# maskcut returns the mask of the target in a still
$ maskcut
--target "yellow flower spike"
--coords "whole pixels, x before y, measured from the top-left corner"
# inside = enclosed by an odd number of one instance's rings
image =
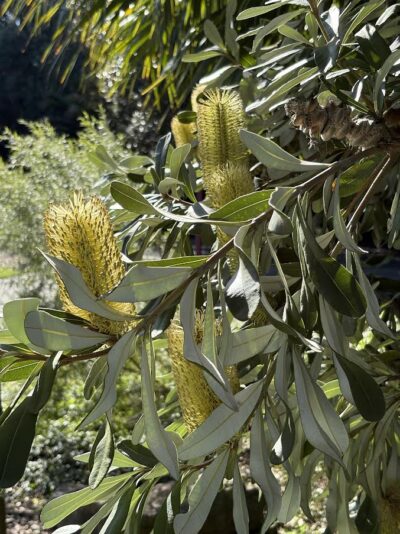
[[[197,99],[197,122],[200,157],[202,164],[204,181],[206,182],[211,173],[217,168],[225,166],[228,162],[247,163],[247,149],[240,139],[239,132],[245,125],[245,118],[242,100],[237,92],[215,89],[204,91]]]
[[[187,123],[183,123],[179,121],[178,117],[174,117],[171,122],[171,131],[172,131],[176,147],[179,147],[189,143],[191,144],[194,141],[196,133],[196,122]]]
[[[70,263],[79,269],[85,282],[97,298],[115,287],[123,278],[125,271],[120,252],[114,237],[110,218],[106,207],[100,199],[95,197],[85,200],[81,193],[75,193],[69,204],[61,205],[50,205],[44,217],[44,226],[48,249],[51,254]],[[82,309],[73,304],[60,277],[56,275],[60,291],[60,297],[65,310],[86,320],[98,331],[114,335],[122,335],[133,325],[135,321],[112,321]],[[128,303],[117,303],[107,302],[113,309],[131,315],[135,313],[135,305]]]
[[[201,368],[185,359],[183,354],[184,334],[183,330],[178,322],[174,321],[169,328],[167,332],[170,358],[173,373],[176,383],[179,401],[185,424],[189,432],[191,432],[204,422],[214,409],[220,404],[219,400],[210,388],[204,376]],[[226,370],[233,392],[236,393],[239,389],[239,381],[236,366],[229,366]],[[196,315],[195,332],[195,338],[197,343],[201,343],[203,336],[203,330],[204,317],[199,311]]]
[[[252,177],[245,162],[229,162],[224,165],[216,168],[204,178],[204,184],[208,197],[213,208],[217,209],[223,206],[229,202],[243,195],[254,192],[254,187]]]
[[[198,103],[198,99],[202,93],[206,91],[207,85],[205,84],[197,84],[193,90],[191,94],[191,106],[193,111],[197,113]]]

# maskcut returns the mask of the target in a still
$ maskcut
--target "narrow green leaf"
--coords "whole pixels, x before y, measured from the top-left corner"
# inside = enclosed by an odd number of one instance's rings
[[[350,167],[340,175],[340,198],[352,196],[359,192],[373,172],[377,165],[380,165],[383,160],[384,156],[378,154],[368,158],[364,158]]]
[[[285,24],[300,14],[304,12],[304,9],[299,9],[297,10],[288,12],[277,16],[271,19],[268,23],[263,26],[258,30],[253,42],[251,53],[255,54],[265,38],[272,33],[282,25]]]
[[[343,423],[317,384],[314,382],[299,355],[295,351],[293,354],[293,362],[295,379],[296,391],[302,424],[306,436],[309,442],[315,447],[342,464],[342,457],[348,446],[349,442],[348,435]]]
[[[163,428],[158,417],[154,397],[153,385],[149,365],[148,358],[143,342],[141,356],[142,390],[142,404],[145,423],[146,439],[148,445],[151,451],[158,460],[166,467],[173,478],[179,479],[179,470],[176,447],[169,435]]]
[[[249,131],[241,129],[240,133],[240,137],[243,142],[261,163],[267,167],[294,172],[304,172],[312,170],[321,170],[329,167],[330,164],[303,161],[291,155],[271,140]]]
[[[118,449],[128,456],[137,466],[137,464],[149,467],[154,467],[158,462],[157,458],[153,454],[148,448],[140,444],[135,444],[130,440],[124,440],[118,444]]]
[[[110,188],[110,192],[115,201],[119,203],[124,208],[135,213],[153,215],[158,213],[139,191],[128,185],[117,181],[112,181]]]
[[[60,276],[64,284],[73,303],[80,308],[97,314],[108,319],[118,321],[125,321],[134,317],[118,312],[107,304],[97,299],[97,298],[87,286],[80,271],[73,265],[53,256],[43,253],[46,259],[49,263],[56,271]]]
[[[274,445],[270,455],[270,463],[277,465],[284,463],[289,457],[293,450],[295,442],[295,429],[293,417],[289,409],[286,405],[286,419],[282,431]],[[291,519],[289,519],[285,522],[287,522]]]
[[[25,398],[11,413],[0,426],[0,488],[5,488],[13,486],[23,476],[35,434],[36,424],[37,418],[40,411],[48,401],[53,385],[57,369],[54,365],[54,358],[50,358],[43,367],[40,375],[32,395]]]
[[[353,37],[353,32],[369,15],[383,4],[385,3],[385,0],[380,0],[376,2],[369,2],[356,12],[355,16],[347,28],[342,40],[341,44],[344,45],[350,41]]]
[[[133,354],[135,345],[136,336],[135,332],[131,331],[121,337],[110,350],[106,357],[108,366],[108,371],[105,378],[102,394],[94,407],[84,419],[80,425],[81,429],[94,421],[113,407],[117,399],[116,388],[117,379],[127,359]]]
[[[189,508],[188,512],[176,516],[174,522],[174,529],[176,534],[197,534],[201,529],[209,513],[213,503],[222,483],[226,469],[229,456],[229,451],[227,448],[223,453],[216,457],[210,465],[203,472],[193,487],[188,499],[189,503]]]
[[[367,303],[366,318],[368,323],[372,328],[386,336],[393,339],[396,338],[395,334],[391,331],[387,325],[380,317],[380,308],[378,300],[374,291],[367,277],[363,271],[359,257],[354,255],[353,257],[355,262],[358,278],[358,279],[366,297]]]
[[[300,479],[301,499],[300,505],[304,513],[311,522],[315,520],[312,514],[309,506],[309,502],[311,497],[312,484],[312,476],[315,470],[316,465],[321,456],[321,452],[317,450],[313,450],[306,460]]]
[[[272,473],[269,462],[268,455],[268,448],[267,446],[261,407],[259,407],[256,412],[252,424],[250,438],[250,470],[253,478],[260,487],[262,491],[267,504],[267,513],[262,526],[262,532],[266,532],[273,522],[277,519],[281,504],[281,496],[280,485]]]
[[[180,122],[184,124],[189,124],[195,122],[196,122],[197,117],[197,113],[195,111],[189,110],[184,110],[186,111],[182,111],[178,112],[177,116],[179,121]]]
[[[347,400],[355,405],[363,417],[368,421],[377,421],[381,420],[385,412],[385,400],[382,391],[374,379],[360,367],[346,358],[336,354],[333,357],[341,388],[344,394],[348,388],[351,392],[351,397],[346,396]]]
[[[272,353],[278,350],[281,345],[284,334],[278,330],[272,325],[261,326],[261,327],[245,329],[232,333],[232,346],[230,351],[227,355],[226,365],[233,365],[250,358],[261,352],[266,353]]]
[[[195,53],[189,54],[185,54],[182,59],[183,63],[195,63],[203,61],[220,56],[222,54],[220,50],[214,50],[210,49],[212,50],[206,50]]]
[[[218,352],[216,342],[216,334],[214,310],[214,305],[210,275],[208,278],[207,285],[206,308],[204,316],[204,332],[201,347],[201,352],[213,363],[218,367],[219,362],[218,357]]]
[[[104,299],[114,302],[136,302],[147,301],[160,296],[176,288],[189,277],[192,272],[192,268],[183,266],[169,267],[158,267],[148,266],[141,264],[136,264],[127,272],[117,287],[103,297]]]
[[[246,240],[250,225],[240,227],[234,238],[234,244],[239,256],[239,268],[229,281],[226,287],[225,298],[229,308],[236,319],[244,321],[252,317],[257,308],[260,301],[261,290],[258,272],[256,267],[253,263],[252,259],[248,256],[243,247]]]
[[[273,210],[273,213],[268,224],[268,230],[277,235],[285,236],[290,234],[292,230],[292,224],[290,219],[284,212],[286,205],[292,197],[293,199],[294,189],[290,187],[276,187],[273,192],[270,199],[270,205]]]
[[[24,473],[35,434],[36,425],[38,414],[31,411],[31,400],[28,396],[11,414],[0,427],[0,488],[6,488],[11,487],[18,482]]]
[[[269,207],[268,201],[272,193],[272,190],[268,190],[264,191],[254,192],[239,197],[229,202],[222,207],[212,213],[209,217],[213,220],[243,222],[250,221],[262,213],[266,212]]]
[[[375,80],[374,88],[373,92],[374,108],[376,113],[381,114],[383,107],[384,91],[383,86],[386,78],[393,66],[400,62],[400,50],[396,50],[386,59],[382,67],[378,71]]]
[[[135,264],[140,265],[151,267],[186,267],[195,268],[199,267],[205,263],[209,257],[208,255],[200,255],[198,256],[188,256],[167,258],[158,260],[143,260],[135,262]]]
[[[79,350],[91,347],[95,345],[102,344],[110,337],[100,333],[63,320],[44,311],[31,311],[26,315],[24,325],[26,334],[31,343],[49,350],[58,351]]]
[[[340,189],[339,185],[340,181],[337,179],[335,190],[333,196],[333,224],[335,232],[337,238],[347,250],[360,254],[367,252],[357,245],[350,233],[343,219],[340,209],[340,195],[339,191]]]
[[[179,459],[186,460],[209,454],[225,443],[240,430],[252,413],[259,399],[264,384],[263,379],[250,385],[235,395],[239,408],[236,413],[223,404],[219,405],[203,423],[194,431],[185,438],[182,445],[178,448]]]
[[[195,302],[198,283],[198,279],[191,282],[185,291],[181,300],[180,307],[180,319],[184,332],[184,356],[187,360],[200,366],[204,369],[210,377],[214,379],[214,382],[210,382],[210,385],[217,394],[222,394],[221,389],[225,387],[226,379],[220,371],[200,350],[194,338]],[[229,399],[224,399],[228,401]]]
[[[24,298],[8,302],[5,303],[3,309],[3,316],[7,327],[11,335],[24,344],[29,345],[30,341],[25,331],[24,322],[25,318],[28,313],[37,309],[40,303],[40,299],[36,298]]]
[[[278,28],[278,32],[282,35],[289,38],[301,43],[307,46],[311,46],[311,43],[299,32],[290,26],[286,25],[282,25]]]
[[[248,8],[238,14],[237,19],[239,21],[246,20],[250,18],[254,18],[258,16],[263,15],[269,12],[279,8],[290,2],[290,0],[283,0],[263,6]]]
[[[225,45],[223,40],[216,26],[211,20],[207,19],[204,23],[204,33],[208,40],[214,45],[221,49],[225,49]]]
[[[133,495],[137,490],[133,482],[128,484],[124,492],[114,506],[113,509],[101,529],[99,534],[120,534],[123,530],[124,525],[126,521],[130,508]]]
[[[278,516],[278,522],[285,524],[292,520],[298,511],[300,504],[301,496],[300,477],[295,475],[291,473],[283,495],[282,500],[281,507]]]
[[[340,313],[352,317],[359,317],[365,313],[366,307],[365,297],[359,284],[353,275],[338,262],[327,254],[317,243],[312,233],[308,227],[301,209],[297,210],[300,225],[298,229],[311,278],[317,289],[332,307]]]
[[[244,487],[238,464],[236,461],[234,465],[233,484],[233,515],[234,523],[236,530],[238,534],[249,534],[249,517]]]
[[[179,180],[180,172],[181,168],[189,154],[191,150],[191,146],[188,142],[188,144],[183,145],[174,149],[171,154],[169,162],[169,166],[171,171],[171,177]]]
[[[15,381],[24,380],[31,376],[36,374],[40,370],[43,365],[43,361],[37,361],[18,359],[0,370],[0,382],[10,382]]]
[[[89,478],[89,486],[93,489],[97,488],[106,476],[112,463],[114,455],[114,442],[112,430],[108,417],[106,421],[99,431],[95,442],[92,449],[90,463],[92,467]]]
[[[65,494],[51,501],[44,506],[41,515],[41,521],[46,529],[51,528],[57,524],[76,510],[82,507],[104,499],[110,496],[121,488],[132,475],[130,471],[121,475],[106,478],[95,490],[89,487],[67,494]]]

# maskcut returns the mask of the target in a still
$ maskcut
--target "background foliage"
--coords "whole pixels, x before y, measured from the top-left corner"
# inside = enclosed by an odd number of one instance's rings
[[[57,135],[53,127],[48,123],[24,123],[30,134],[24,136],[6,128],[2,138],[6,141],[10,151],[9,161],[2,164],[0,190],[2,201],[0,207],[0,215],[2,222],[0,229],[0,246],[2,253],[13,257],[17,264],[18,271],[25,274],[25,292],[39,291],[42,283],[49,289],[46,279],[49,272],[45,265],[45,261],[36,248],[44,249],[43,212],[50,202],[65,202],[73,191],[79,189],[89,193],[99,179],[99,166],[91,159],[91,155],[99,145],[107,145],[119,157],[128,154],[123,138],[111,132],[103,115],[98,119],[86,117],[81,121],[82,128],[77,139],[68,138],[64,135]],[[52,301],[51,292],[46,295]]]

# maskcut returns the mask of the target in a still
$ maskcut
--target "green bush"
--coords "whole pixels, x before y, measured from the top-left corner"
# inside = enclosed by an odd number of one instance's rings
[[[24,123],[30,131],[29,135],[21,135],[6,128],[2,138],[7,143],[10,149],[9,162],[1,164],[0,197],[2,201],[0,205],[0,249],[4,255],[12,256],[17,261],[19,271],[25,275],[26,284],[24,290],[37,291],[42,285],[44,271],[48,273],[46,262],[37,249],[44,249],[43,213],[50,202],[65,202],[74,190],[80,189],[87,193],[91,192],[101,175],[98,165],[90,156],[100,144],[111,148],[112,153],[119,157],[127,156],[128,152],[124,147],[123,135],[111,132],[102,113],[99,119],[83,116],[79,137],[75,139],[57,135],[53,127],[47,122]]]
[[[37,416],[50,399],[57,373],[82,361],[94,360],[84,388],[95,393],[83,426],[102,423],[91,450],[89,486],[83,492],[64,495],[46,505],[41,516],[46,528],[52,528],[75,510],[83,494],[87,503],[99,500],[103,507],[89,523],[69,528],[89,533],[104,519],[103,532],[140,532],[143,508],[154,487],[169,475],[174,480],[172,492],[159,511],[155,533],[193,534],[201,531],[218,492],[233,480],[233,517],[237,533],[249,533],[249,515],[242,476],[241,458],[249,452],[250,475],[267,504],[261,532],[287,524],[301,509],[311,523],[312,474],[322,465],[327,478],[326,518],[330,533],[395,532],[400,531],[399,496],[399,315],[397,287],[378,294],[375,282],[376,248],[398,248],[400,231],[399,40],[397,36],[398,6],[354,0],[341,3],[290,0],[267,3],[235,14],[229,9],[223,37],[210,20],[205,35],[212,45],[186,60],[202,62],[216,57],[226,63],[207,80],[213,89],[196,88],[191,110],[179,114],[172,125],[176,146],[169,134],[159,140],[154,159],[136,156],[120,162],[111,150],[96,152],[114,178],[108,200],[115,236],[103,201],[75,196],[73,208],[54,207],[48,228],[49,248],[56,251],[53,266],[63,280],[59,288],[65,311],[41,309],[37,300],[8,302],[4,308],[6,330],[0,333],[3,340],[0,379],[26,380],[21,394],[0,422],[0,487],[10,487],[19,480],[27,462]],[[131,370],[140,367],[141,413],[137,411],[130,440],[121,442],[114,438],[113,421],[120,398],[137,402],[137,385],[127,397],[117,386]],[[175,388],[159,372],[159,349],[166,341]],[[158,260],[143,260],[144,253],[161,234],[164,238]],[[236,20],[250,20],[252,29],[239,37],[234,28]],[[131,430],[129,407],[124,427]],[[112,467],[125,469],[122,475],[113,474]],[[200,188],[205,190],[205,200],[198,201]],[[118,254],[117,237],[125,255]],[[211,248],[198,253],[206,242]]]

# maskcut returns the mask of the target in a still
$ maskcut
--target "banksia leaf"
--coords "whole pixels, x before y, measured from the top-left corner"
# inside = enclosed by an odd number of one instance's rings
[[[124,275],[125,271],[120,252],[113,234],[110,218],[105,205],[99,198],[95,197],[85,200],[81,193],[76,193],[68,205],[50,205],[45,215],[44,226],[48,248],[51,254],[70,263],[79,269],[85,282],[97,298],[110,291],[120,282]],[[73,304],[60,277],[56,275],[60,291],[60,297],[65,310],[76,315],[89,322],[98,331],[114,335],[120,335],[127,331],[133,325],[132,321],[119,322],[109,320],[82,309]],[[127,314],[133,314],[135,310],[134,304],[124,303],[115,303],[109,302],[110,307]]]
[[[200,155],[203,171],[203,177],[206,183],[209,176],[216,168],[225,166],[228,162],[246,163],[246,157],[247,149],[240,139],[239,134],[240,129],[244,127],[245,121],[243,105],[240,97],[236,92],[217,89],[204,91],[197,99],[197,123]]]
[[[171,131],[172,131],[176,147],[179,147],[189,143],[190,144],[195,140],[196,128],[196,122],[187,123],[183,123],[179,121],[178,117],[174,117],[171,122]]]
[[[183,354],[184,334],[182,327],[177,322],[173,322],[167,332],[168,337],[169,351],[172,369],[177,388],[177,391],[182,413],[186,426],[189,432],[194,430],[203,423],[215,408],[220,404],[219,400],[210,388],[204,376],[201,368],[195,364],[186,360]],[[239,381],[235,365],[226,368],[226,372],[233,390],[236,393],[239,389]],[[196,340],[200,345],[203,335],[203,324],[204,320],[202,314],[198,313],[196,316],[195,335]]]

